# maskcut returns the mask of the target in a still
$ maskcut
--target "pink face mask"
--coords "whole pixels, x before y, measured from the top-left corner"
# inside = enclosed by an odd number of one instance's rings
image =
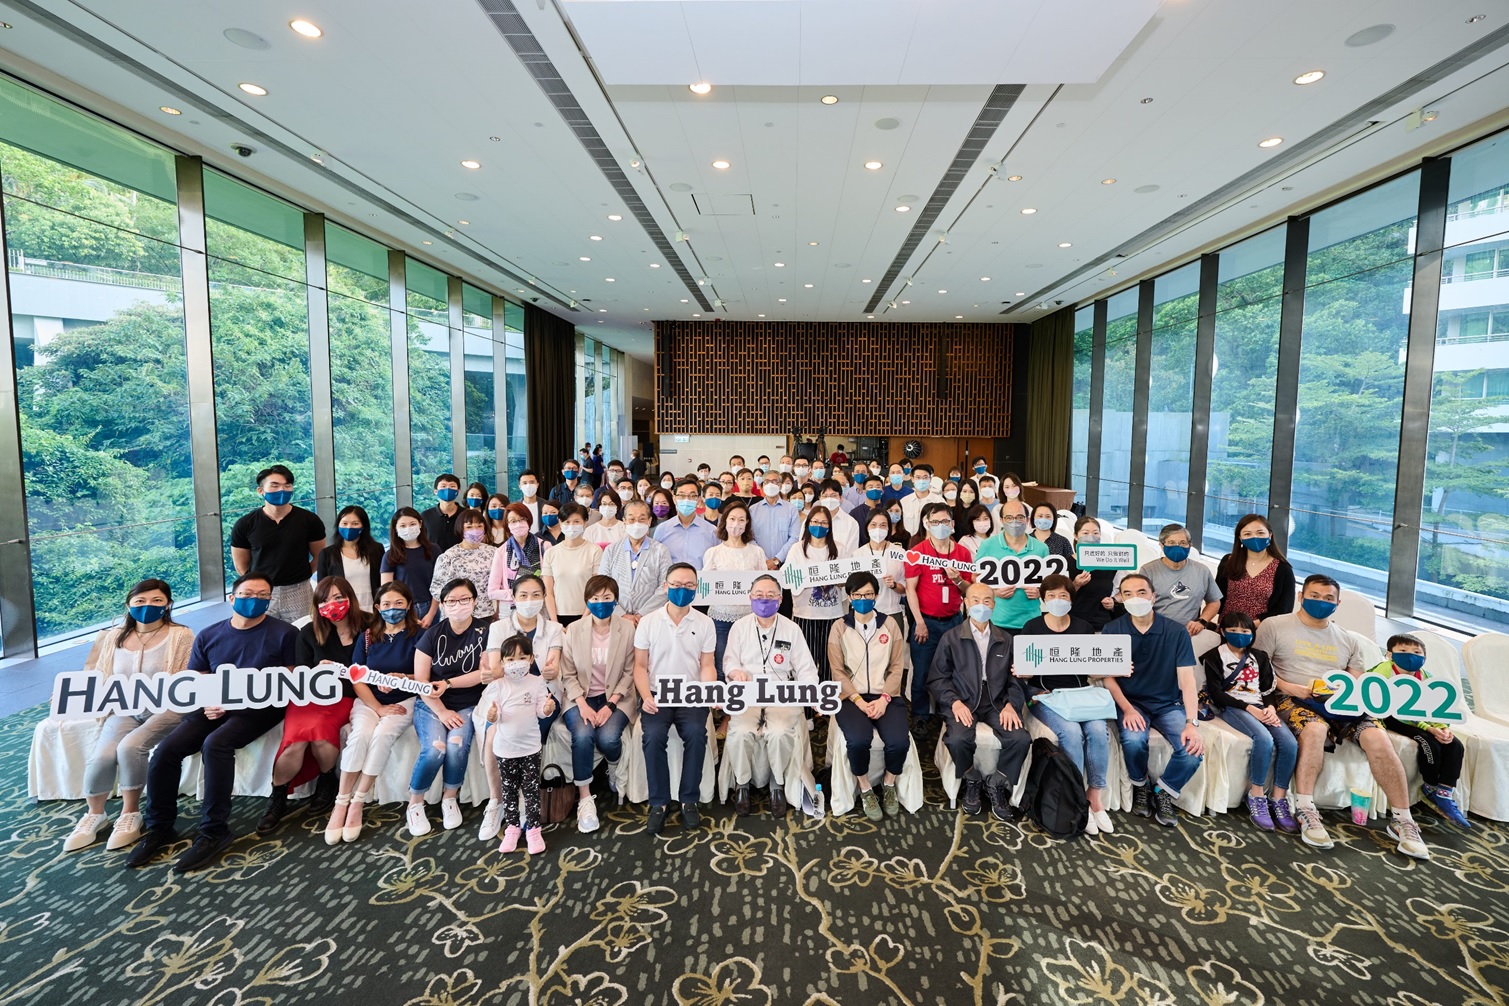
[[[521,521],[511,521],[508,525],[509,532],[515,536],[520,537],[524,536],[529,530],[529,525]]]

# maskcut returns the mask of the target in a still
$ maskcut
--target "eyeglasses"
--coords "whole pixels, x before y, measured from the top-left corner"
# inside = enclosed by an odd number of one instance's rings
[[[874,591],[866,591],[862,592],[849,594],[851,600],[874,599],[878,596]]]
[[[696,582],[687,583],[689,582],[681,581],[683,582],[668,582],[667,586],[674,589],[686,589],[695,590],[699,587]]]
[[[261,592],[237,591],[234,596],[237,598],[258,599],[270,600],[272,596],[271,591]]]
[[[450,608],[457,608],[475,604],[475,599],[468,597],[463,598],[446,599],[441,602],[443,607]]]

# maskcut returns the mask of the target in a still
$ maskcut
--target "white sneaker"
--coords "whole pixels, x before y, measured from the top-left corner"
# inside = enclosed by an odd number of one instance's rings
[[[460,826],[462,822],[462,813],[457,798],[443,798],[441,803],[443,820],[443,827],[447,830],[452,830]]]
[[[1301,839],[1305,844],[1314,848],[1329,849],[1333,847],[1334,843],[1325,827],[1317,809],[1313,805],[1302,808],[1296,806],[1293,811],[1301,827]],[[1389,832],[1392,836],[1392,825]]]
[[[125,848],[135,843],[143,834],[143,816],[140,812],[122,813],[117,820],[113,829],[107,841],[107,850],[117,850]]]
[[[501,801],[490,800],[486,806],[479,833],[479,840],[484,841],[490,841],[496,838],[500,831],[502,807]],[[451,827],[448,823],[446,827]]]
[[[1114,830],[1111,817],[1106,810],[1102,809],[1097,811],[1091,811],[1091,815],[1094,819],[1097,827],[1101,834],[1113,834]]]
[[[589,833],[597,830],[600,825],[594,799],[590,794],[579,799],[577,810],[577,824],[579,833]]]
[[[1098,824],[1094,813],[1090,812],[1087,816],[1087,819],[1084,828],[1084,834],[1088,836],[1095,836],[1099,834]]]
[[[77,851],[94,844],[97,840],[98,831],[107,823],[108,817],[103,814],[95,814],[86,812],[78,822],[72,832],[64,842],[64,852]]]
[[[1417,823],[1412,820],[1405,821],[1395,820],[1390,822],[1386,829],[1388,835],[1398,842],[1397,851],[1406,856],[1420,860],[1431,860],[1430,852],[1423,840]]]
[[[411,804],[407,812],[407,825],[411,836],[418,837],[428,834],[432,830],[424,803]]]

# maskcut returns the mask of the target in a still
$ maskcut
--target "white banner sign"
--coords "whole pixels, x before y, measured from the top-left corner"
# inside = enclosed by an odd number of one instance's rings
[[[372,688],[403,692],[425,697],[431,696],[435,690],[434,683],[422,682],[400,675],[391,675],[372,670],[365,666],[353,664],[340,669],[339,676],[343,679],[364,684]]]
[[[984,557],[977,560],[978,572],[976,578],[978,582],[994,587],[1023,586],[1038,586],[1045,576],[1052,574],[1067,574],[1068,562],[1064,557],[1056,555],[1045,556],[1026,556]]]
[[[55,677],[50,714],[58,718],[86,718],[117,714],[137,715],[165,711],[184,713],[213,706],[230,711],[300,703],[323,705],[335,704],[342,697],[341,678],[345,669],[335,664],[296,667],[238,668],[226,663],[211,673],[160,673],[149,675],[105,675],[97,671],[66,672]]]
[[[962,572],[971,573],[978,573],[978,566],[975,562],[949,559],[912,549],[905,552],[905,561],[910,564],[936,568],[951,569]]]
[[[1084,635],[1063,634],[1059,635],[1015,635],[1013,673],[1019,676],[1053,675],[1110,676],[1126,676],[1132,673],[1130,636],[1124,634]]]
[[[733,715],[755,707],[813,707],[822,715],[834,715],[841,709],[841,685],[836,681],[814,682],[792,682],[763,677],[755,677],[748,681],[702,681],[668,676],[657,681],[654,698],[657,706],[671,707],[686,706],[718,706]]]
[[[1082,544],[1076,547],[1076,564],[1082,570],[1119,570],[1130,571],[1138,568],[1136,546],[1128,544]]]
[[[796,591],[801,589],[843,583],[854,572],[872,572],[878,579],[884,574],[886,560],[894,561],[903,559],[904,555],[899,549],[877,554],[866,549],[861,553],[847,558],[814,562],[787,562],[779,571],[782,584],[788,590]],[[743,595],[747,597],[747,588]],[[720,574],[704,574],[715,576]]]

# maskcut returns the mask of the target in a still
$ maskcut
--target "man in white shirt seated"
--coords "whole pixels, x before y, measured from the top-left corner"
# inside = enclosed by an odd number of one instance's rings
[[[774,576],[762,575],[753,583],[750,593],[752,613],[739,618],[731,627],[724,657],[725,676],[730,682],[765,678],[775,681],[817,683],[817,669],[799,626],[792,620],[778,614],[782,596],[781,584]],[[802,707],[766,707],[748,708],[730,717],[723,754],[732,769],[737,787],[736,812],[741,816],[751,813],[750,790],[758,748],[762,745],[770,768],[769,800],[772,817],[784,817],[788,804],[787,789],[796,781],[789,776],[801,745],[807,744],[807,721]]]

